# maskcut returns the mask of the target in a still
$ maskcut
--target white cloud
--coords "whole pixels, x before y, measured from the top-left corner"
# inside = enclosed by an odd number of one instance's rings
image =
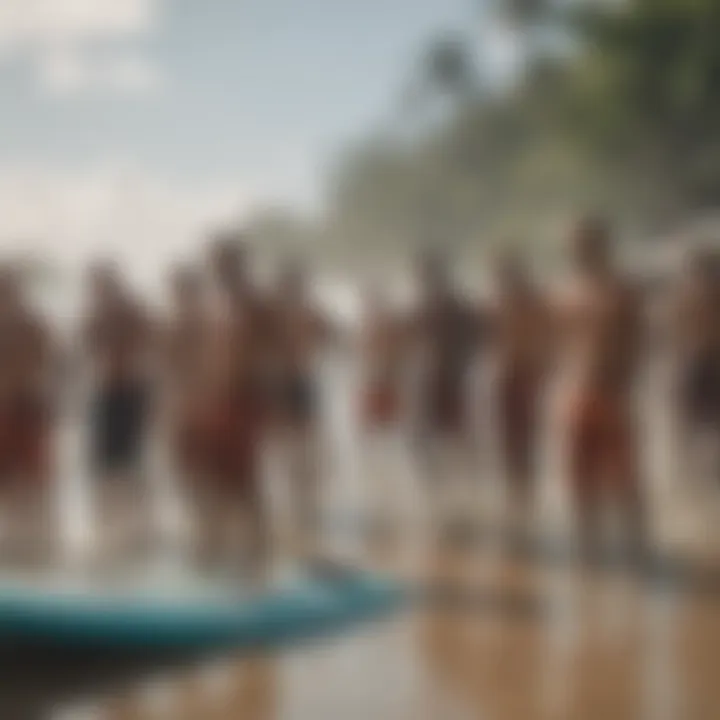
[[[40,85],[43,90],[55,95],[67,95],[74,94],[87,89],[90,81],[91,66],[78,53],[67,51],[62,52],[54,52],[42,58],[38,63],[37,72]]]
[[[145,59],[139,56],[127,55],[115,58],[104,67],[104,84],[109,88],[128,93],[146,93],[158,89],[162,84],[162,78],[157,68]]]
[[[255,199],[241,181],[220,179],[206,183],[185,183],[133,167],[111,164],[70,173],[38,165],[18,164],[11,166],[0,166],[0,249],[3,253],[28,252],[49,257],[63,267],[75,268],[94,256],[112,256],[123,262],[144,285],[149,287],[169,261],[197,248],[208,231],[220,225],[245,217]]]
[[[153,91],[160,86],[161,73],[148,58],[123,50],[111,55],[97,53],[97,41],[132,41],[153,31],[156,27],[161,0],[0,0],[0,63],[19,56],[29,61],[33,67],[39,87],[52,95],[63,96],[98,90],[135,94]]]
[[[0,0],[0,45],[5,51],[72,45],[89,40],[127,38],[148,32],[153,26],[160,0]]]
[[[130,94],[140,94],[151,93],[162,86],[163,78],[158,69],[144,57],[128,53],[107,57],[93,58],[74,52],[66,51],[49,53],[39,61],[37,70],[40,89],[52,95],[65,97],[90,92],[114,92]]]

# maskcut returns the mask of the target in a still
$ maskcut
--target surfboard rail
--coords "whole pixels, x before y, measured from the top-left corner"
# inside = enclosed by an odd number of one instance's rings
[[[314,574],[300,577],[294,582],[247,596],[220,595],[212,598],[152,598],[128,595],[117,596],[77,591],[53,591],[0,581],[0,641],[27,642],[46,642],[79,646],[127,647],[146,647],[156,649],[180,649],[267,647],[285,644],[340,630],[349,625],[383,615],[398,607],[404,596],[402,588],[392,580],[359,570],[322,578]]]

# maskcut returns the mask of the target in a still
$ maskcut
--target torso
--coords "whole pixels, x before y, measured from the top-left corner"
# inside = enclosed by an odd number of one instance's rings
[[[86,335],[100,384],[111,384],[139,380],[146,373],[148,365],[148,342],[150,330],[149,318],[134,304],[129,303],[123,307],[99,313],[91,318],[86,329]]]
[[[323,332],[323,323],[319,314],[314,308],[306,306],[299,307],[279,307],[276,317],[277,351],[277,359],[280,372],[290,375],[305,375],[311,372],[311,367],[322,340]]]
[[[24,397],[29,395],[38,396],[45,395],[46,390],[48,351],[49,338],[41,320],[27,311],[0,320],[0,398],[8,399]]]
[[[713,296],[716,294],[707,289],[694,286],[686,288],[681,292],[678,304],[678,313],[675,319],[678,333],[679,351],[682,357],[690,360],[711,355],[720,355],[720,298]]]
[[[255,293],[244,298],[220,302],[210,322],[210,331],[207,345],[205,366],[208,380],[218,397],[250,390],[258,390],[264,383],[272,351],[272,325],[269,321],[268,307]]]
[[[626,395],[635,380],[638,361],[639,306],[633,289],[620,280],[611,279],[606,281],[593,283],[587,282],[579,283],[573,288],[565,308],[567,314],[569,351],[571,362],[571,373],[579,387],[600,391],[609,396]]]
[[[496,315],[497,320],[495,329],[500,368],[504,372],[538,375],[544,370],[547,356],[548,338],[548,322],[542,300],[537,293],[528,293],[527,295],[502,298]]]
[[[465,431],[468,408],[466,398],[467,381],[477,356],[479,333],[479,316],[467,303],[454,298],[450,298],[439,304],[422,308],[416,323],[416,334],[419,341],[418,391],[417,420],[429,428],[456,433]]]
[[[208,340],[207,318],[199,315],[193,317],[177,318],[168,329],[166,348],[166,384],[172,406],[179,415],[191,412],[204,393],[206,344]]]
[[[423,376],[428,385],[441,384],[462,382],[471,366],[475,357],[478,328],[478,317],[467,304],[455,299],[449,299],[436,306],[428,306],[420,311],[419,322],[421,348],[425,360]]]
[[[404,362],[404,350],[400,335],[398,324],[389,314],[378,314],[368,318],[362,331],[362,344],[363,364],[366,386],[383,386],[396,387],[402,374]]]

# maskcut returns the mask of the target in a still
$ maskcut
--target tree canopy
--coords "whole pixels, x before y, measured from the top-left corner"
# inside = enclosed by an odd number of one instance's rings
[[[440,123],[432,122],[408,144],[373,137],[345,154],[333,179],[336,187],[329,201],[340,242],[365,242],[386,252],[389,243],[404,247],[436,235],[470,252],[504,234],[520,233],[537,241],[555,232],[560,218],[590,208],[608,212],[642,234],[663,230],[699,210],[712,208],[720,199],[720,10],[717,0],[621,0],[602,2],[515,0],[503,4],[503,16],[525,40],[534,32],[546,39],[525,55],[522,70],[504,87],[490,91],[479,86],[472,36],[443,34],[421,57],[418,69],[427,98],[453,98]]]
[[[489,68],[482,67],[484,33],[474,33],[472,21],[462,32],[441,32],[420,52],[414,73],[412,101],[389,127],[373,131],[340,154],[328,182],[325,218],[311,225],[293,216],[255,218],[254,227],[274,247],[297,247],[310,242],[322,256],[348,260],[400,258],[419,243],[444,242],[469,259],[483,257],[485,247],[507,238],[523,242],[549,255],[566,219],[584,211],[605,212],[635,237],[662,235],[701,212],[712,212],[720,202],[720,9],[719,0],[498,0],[482,5],[496,8],[493,22],[505,29],[522,52],[516,71],[499,86],[485,83]]]

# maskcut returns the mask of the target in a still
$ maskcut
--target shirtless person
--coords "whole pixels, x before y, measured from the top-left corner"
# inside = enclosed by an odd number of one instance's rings
[[[390,302],[379,287],[373,286],[368,291],[360,334],[360,388],[359,404],[364,486],[371,490],[374,502],[370,503],[372,519],[384,527],[389,520],[387,513],[392,510],[391,498],[395,495],[401,475],[409,475],[406,467],[400,467],[401,452],[405,448],[400,436],[404,417],[404,410],[407,349],[404,342],[402,322],[398,312],[392,308]]]
[[[194,508],[203,477],[201,437],[205,396],[204,362],[208,335],[208,318],[200,273],[189,267],[176,268],[171,277],[172,315],[165,337],[164,372],[163,376],[165,395],[163,428],[169,432],[169,443],[172,466],[180,481],[183,492],[191,507]]]
[[[41,553],[51,549],[51,505],[52,495],[49,483],[53,469],[51,460],[53,427],[52,421],[56,375],[55,351],[48,328],[37,314],[28,306],[18,274],[10,268],[0,269],[0,502],[10,529],[11,544],[23,555]]]
[[[362,379],[361,388],[361,423],[365,430],[373,434],[390,430],[399,423],[401,416],[403,374],[405,370],[405,350],[400,319],[392,309],[388,300],[379,288],[373,287],[368,294],[361,332]]]
[[[307,539],[312,541],[315,535],[313,531],[319,521],[320,479],[319,461],[320,439],[319,415],[320,407],[319,387],[314,373],[318,354],[334,335],[328,320],[311,299],[305,271],[297,262],[290,262],[282,271],[273,308],[275,330],[273,367],[275,394],[273,403],[275,427],[280,437],[282,453],[293,496],[293,507],[298,510]]]
[[[677,409],[678,432],[680,442],[679,455],[681,462],[680,472],[687,473],[689,467],[699,469],[698,443],[707,443],[708,450],[720,447],[720,256],[710,251],[697,251],[690,258],[687,275],[676,300],[672,321],[672,335],[677,353],[678,378]],[[716,473],[720,472],[720,464],[712,469]],[[713,462],[720,462],[720,457],[714,457]]]
[[[203,413],[202,450],[202,490],[198,497],[204,561],[214,563],[226,559],[229,552],[235,553],[238,532],[245,534],[243,558],[233,557],[233,562],[249,560],[252,570],[262,572],[268,550],[269,528],[265,510],[261,473],[261,453],[267,437],[267,427],[270,405],[268,371],[272,351],[273,323],[268,304],[255,288],[248,271],[246,249],[241,238],[225,234],[211,245],[209,262],[217,300],[211,319],[203,373],[206,387]]]
[[[471,472],[470,458],[473,454],[470,446],[469,407],[467,400],[470,375],[478,355],[480,340],[484,332],[484,321],[476,310],[458,292],[452,285],[445,258],[437,252],[428,252],[421,257],[418,270],[421,289],[420,305],[410,322],[409,338],[418,362],[415,395],[417,405],[413,410],[416,422],[415,437],[418,442],[416,451],[421,462],[421,471],[436,493],[442,489],[446,500],[449,491],[456,490],[469,479]]]
[[[562,308],[564,338],[567,342],[568,401],[567,432],[572,490],[584,554],[597,550],[604,495],[618,506],[623,515],[632,550],[643,550],[645,537],[644,513],[634,412],[634,403],[643,338],[640,300],[635,289],[614,267],[608,229],[600,219],[585,219],[576,226],[571,241],[576,274]]]
[[[500,258],[495,269],[499,285],[498,305],[493,322],[494,346],[497,351],[498,371],[497,377],[498,411],[502,445],[503,464],[514,509],[526,516],[533,493],[537,459],[539,404],[547,369],[550,329],[549,314],[543,297],[533,282],[519,257],[505,252]]]
[[[145,451],[150,417],[150,370],[153,336],[150,318],[125,287],[116,267],[110,264],[92,267],[89,278],[90,308],[83,329],[83,342],[86,356],[89,360],[92,380],[89,436],[91,470],[95,478],[99,504],[99,522],[102,528],[105,553],[115,556],[131,547],[141,552],[148,538],[149,522],[144,472]]]

